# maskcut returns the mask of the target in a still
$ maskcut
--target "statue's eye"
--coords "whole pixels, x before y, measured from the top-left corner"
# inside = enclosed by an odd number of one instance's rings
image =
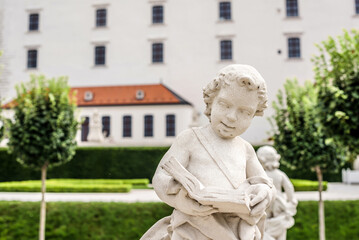
[[[226,103],[222,101],[220,101],[219,104],[224,107],[227,108],[229,108],[229,105]]]

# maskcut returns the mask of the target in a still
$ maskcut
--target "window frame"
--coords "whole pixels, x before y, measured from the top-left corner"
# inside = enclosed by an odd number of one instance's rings
[[[232,39],[221,39],[220,42],[220,60],[223,61],[229,61],[233,60],[233,43]],[[225,45],[229,43],[231,44],[226,46]],[[227,47],[228,49],[224,49]],[[229,48],[228,47],[229,45]]]
[[[107,11],[108,13],[107,8],[103,7],[100,7],[95,10],[95,26],[96,28],[100,28],[107,27],[107,15],[108,17]],[[101,15],[101,11],[102,13],[104,15]]]
[[[106,66],[106,45],[96,45],[94,48],[94,65],[97,66]],[[103,53],[99,52],[101,48],[102,50],[103,48]],[[104,56],[99,56],[99,54],[101,54]]]
[[[153,137],[154,135],[154,125],[153,127],[154,120],[154,116],[150,114],[148,114],[144,116],[144,137]]]
[[[301,57],[301,41],[300,37],[296,36],[292,36],[287,38],[287,43],[288,59],[300,59]]]
[[[232,5],[230,1],[220,1],[219,4],[219,20],[222,21],[231,21],[232,19]]]
[[[122,134],[123,138],[128,138],[132,137],[132,116],[130,115],[124,115],[123,118],[122,130],[123,130]],[[129,120],[126,120],[127,119]]]
[[[286,0],[286,17],[291,18],[299,17],[299,7],[298,0]]]
[[[176,118],[175,114],[167,114],[166,117],[166,137],[175,137],[176,133]]]
[[[38,67],[38,49],[34,48],[30,48],[32,49],[27,49],[27,69],[37,69]]]
[[[152,9],[152,24],[163,24],[164,22],[164,6],[162,5],[153,5],[151,9]],[[160,12],[159,10],[160,8]]]
[[[31,32],[35,32],[39,31],[40,21],[40,13],[36,12],[33,12],[29,13],[28,31]],[[36,22],[33,22],[36,20],[32,19],[32,16],[37,16]],[[37,27],[34,27],[35,26]]]
[[[151,47],[152,50],[151,59],[152,57],[151,62],[154,64],[159,64],[164,63],[164,43],[162,42],[152,42]],[[161,48],[156,48],[157,45],[157,47],[161,46]]]

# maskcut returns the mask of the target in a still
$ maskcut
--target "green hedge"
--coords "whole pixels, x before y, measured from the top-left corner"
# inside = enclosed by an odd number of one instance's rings
[[[138,240],[146,230],[161,218],[170,214],[173,209],[162,203],[67,203],[60,202],[56,203],[48,203],[47,207],[46,240],[53,240]],[[8,240],[29,239],[37,239],[40,203],[24,202],[0,202],[0,239]],[[326,227],[326,232],[327,240],[349,240],[358,239],[359,233],[359,201],[325,201]],[[304,240],[302,239],[314,240],[318,239],[318,206],[317,202],[311,201],[306,202],[299,202],[297,215],[295,217],[295,226],[291,228],[288,232],[287,240]]]
[[[143,178],[151,179],[160,160],[169,147],[78,147],[73,160],[61,166],[48,170],[48,178],[68,178],[91,179],[120,179]],[[35,180],[40,179],[40,172],[25,168],[15,161],[14,156],[7,153],[7,148],[0,148],[0,182],[7,181]],[[304,171],[287,169],[282,165],[281,168],[290,178],[316,180],[316,174],[306,170]],[[328,174],[324,173],[324,179],[328,181],[341,181],[341,174],[339,172],[335,174]],[[255,149],[259,148],[255,145]]]
[[[47,192],[129,192],[133,188],[148,188],[149,180],[147,179],[131,179],[123,180],[115,179],[117,180],[109,179],[50,179],[46,181],[46,188]],[[0,182],[0,192],[41,192],[41,180],[29,180],[26,181]]]
[[[168,149],[168,147],[78,147],[74,157],[69,163],[48,170],[48,178],[66,178],[89,179],[137,179],[141,178],[152,179],[154,173],[158,164],[162,157]],[[0,151],[0,182],[9,181],[34,180],[38,180],[42,177],[40,171],[36,171],[31,169],[25,168],[16,161],[14,156],[7,153],[7,149],[3,148]]]
[[[305,180],[299,179],[290,179],[294,187],[295,191],[318,191],[318,181]],[[325,181],[322,182],[323,186],[323,190],[326,191],[327,189],[327,182]]]

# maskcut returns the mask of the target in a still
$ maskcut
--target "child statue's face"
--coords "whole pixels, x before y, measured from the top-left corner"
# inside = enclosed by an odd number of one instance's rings
[[[250,125],[256,111],[259,101],[257,91],[253,90],[249,90],[245,87],[240,87],[237,83],[233,83],[229,86],[223,86],[220,90],[218,94],[215,98],[212,104],[211,117],[211,125],[214,131],[222,138],[233,138],[240,135],[245,132]]]

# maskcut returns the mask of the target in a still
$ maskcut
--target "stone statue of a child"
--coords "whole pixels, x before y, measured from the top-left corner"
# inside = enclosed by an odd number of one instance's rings
[[[267,106],[266,86],[263,78],[253,67],[246,65],[231,65],[222,69],[216,78],[205,87],[203,91],[206,108],[205,113],[208,117],[210,122],[207,126],[194,128],[183,131],[176,139],[159,164],[153,179],[153,186],[158,196],[166,203],[175,208],[171,216],[163,218],[144,234],[141,240],[178,240],[182,239],[195,240],[245,240],[262,239],[264,227],[265,211],[270,204],[276,191],[263,169],[251,145],[239,136],[247,130],[254,116],[262,116],[264,110]],[[182,179],[184,175],[189,176],[186,181]],[[179,168],[180,174],[175,173]]]
[[[294,197],[294,187],[285,173],[278,169],[280,164],[279,163],[280,156],[274,148],[270,146],[263,146],[257,150],[257,155],[268,176],[272,179],[277,191],[276,199],[272,204],[267,210],[267,219],[265,229],[264,240],[285,240],[287,230],[294,225],[294,219],[293,217],[296,213],[296,208],[298,201]],[[281,190],[284,189],[284,192]]]

